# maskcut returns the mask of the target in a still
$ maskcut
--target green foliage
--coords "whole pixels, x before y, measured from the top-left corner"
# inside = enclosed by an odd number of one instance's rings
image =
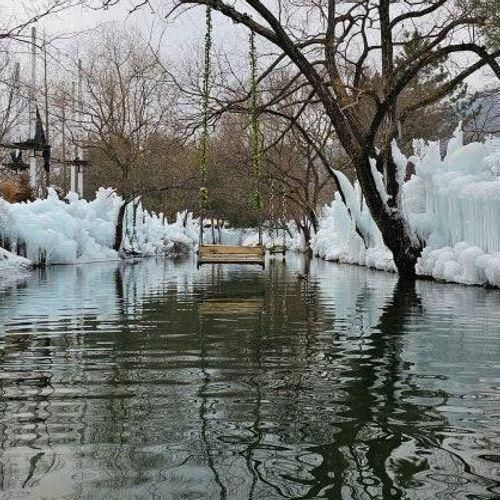
[[[458,120],[453,113],[454,103],[462,99],[467,89],[466,83],[461,83],[452,92],[445,96],[440,96],[433,100],[433,96],[438,95],[438,90],[450,80],[450,73],[443,60],[439,60],[423,68],[409,83],[399,97],[398,102],[398,109],[414,108],[401,123],[401,130],[400,145],[405,153],[409,154],[412,150],[412,142],[415,137],[419,137],[429,140],[435,140],[439,138],[449,136],[455,127]],[[417,56],[425,51],[427,46],[433,40],[416,28],[412,31],[408,31],[400,54],[396,59],[396,71],[401,71],[414,61]],[[422,107],[418,105],[424,102],[428,103]]]
[[[412,32],[406,32],[406,40],[403,46],[402,54],[396,58],[396,68],[403,62],[412,61],[427,48],[426,47],[431,41],[430,39],[424,36],[416,29]],[[442,61],[438,60],[422,69],[419,74],[418,78],[416,78],[410,83],[409,88],[413,88],[424,85],[437,85],[444,82],[449,74]]]

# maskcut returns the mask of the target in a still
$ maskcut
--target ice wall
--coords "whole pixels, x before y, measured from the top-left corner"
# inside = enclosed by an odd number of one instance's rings
[[[74,193],[70,193],[66,200],[60,200],[54,191],[50,190],[47,199],[38,199],[32,202],[10,204],[0,198],[0,237],[9,244],[13,253],[24,254],[26,258],[36,264],[66,264],[115,259],[121,257],[113,248],[117,215],[123,200],[111,189],[100,188],[94,201],[79,199]],[[171,252],[178,248],[191,249],[197,240],[197,224],[186,214],[179,215],[174,223],[169,224],[163,216],[145,211],[140,204],[129,203],[124,222],[124,252],[133,252],[138,255],[151,255]]]
[[[445,157],[441,158],[439,142],[414,141],[415,154],[408,160],[415,165],[415,174],[403,186],[402,200],[405,214],[412,228],[426,245],[417,265],[417,273],[448,281],[469,284],[489,284],[500,287],[500,139],[494,138],[463,145],[460,126],[449,143]],[[371,217],[366,209],[351,214],[368,229],[369,239],[367,249],[355,231],[354,222],[338,194],[332,204],[325,208],[319,231],[313,242],[313,248],[316,254],[326,259],[359,264],[386,270],[394,270],[391,254],[384,245]]]
[[[392,257],[392,253],[384,246],[380,232],[361,197],[359,186],[357,182],[352,189],[358,200],[359,207],[356,211],[348,210],[337,192],[333,203],[329,206],[325,207],[318,232],[312,240],[312,247],[314,254],[327,260],[362,265],[388,271],[395,271],[395,266]],[[365,236],[365,243],[356,230],[355,220]]]

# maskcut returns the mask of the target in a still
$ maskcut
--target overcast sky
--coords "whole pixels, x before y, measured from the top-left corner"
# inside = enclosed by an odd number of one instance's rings
[[[129,29],[134,29],[147,39],[152,31],[157,37],[160,32],[164,33],[162,40],[162,50],[171,63],[191,57],[203,50],[204,22],[204,11],[202,7],[193,9],[189,12],[177,17],[167,25],[158,11],[153,13],[147,6],[132,14],[128,13],[138,0],[121,0],[117,5],[105,10],[93,10],[80,6],[47,17],[39,23],[39,33],[46,31],[49,35],[62,35],[90,30],[107,23],[116,23]],[[246,56],[247,33],[241,26],[237,26],[219,14],[215,14],[214,19],[215,30],[214,37],[216,46],[223,48],[231,57]],[[10,24],[16,19],[25,19],[33,15],[36,10],[41,10],[53,0],[0,0],[0,27]],[[475,87],[499,83],[491,77],[491,72],[484,72],[470,79],[470,84]],[[57,51],[64,51],[65,48],[78,46],[78,36],[68,41],[61,40],[56,43]],[[155,8],[168,4],[165,0],[150,0]],[[80,0],[74,0],[76,4]]]
[[[46,33],[48,39],[56,38],[50,51],[52,61],[60,63],[63,69],[68,68],[67,62],[63,62],[65,55],[74,55],[80,46],[81,50],[88,49],[88,42],[93,43],[93,34],[88,35],[89,30],[94,30],[107,24],[115,23],[118,27],[136,31],[144,39],[149,40],[152,35],[156,42],[161,34],[161,50],[166,61],[173,62],[181,62],[203,54],[203,42],[205,29],[204,8],[200,7],[178,16],[167,24],[161,11],[152,12],[150,8],[144,7],[132,14],[130,10],[137,3],[132,0],[121,0],[118,4],[107,9],[93,10],[80,5],[51,15],[36,23],[39,37]],[[242,57],[246,65],[247,53],[247,31],[234,25],[231,21],[218,14],[214,14],[214,33],[215,47],[224,47],[233,58]],[[0,28],[14,25],[33,16],[37,12],[42,11],[47,4],[54,0],[0,0]],[[16,46],[17,56],[27,67],[29,46]],[[164,0],[150,0],[155,7],[167,4]],[[81,33],[89,36],[77,36]]]

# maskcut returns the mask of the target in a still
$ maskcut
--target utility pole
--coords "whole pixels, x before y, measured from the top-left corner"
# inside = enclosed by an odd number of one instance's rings
[[[33,140],[35,136],[36,110],[36,58],[37,54],[36,47],[37,39],[36,28],[32,26],[31,35],[31,81],[29,105],[29,140]],[[30,155],[29,160],[30,184],[33,189],[36,189],[37,185],[37,159],[35,153],[35,148],[33,148]]]
[[[46,144],[50,144],[49,120],[49,116],[48,79],[47,49],[47,41],[44,33],[43,44],[44,66],[44,87],[45,109],[45,130]],[[47,194],[50,183],[50,168],[47,168],[45,175],[45,190]]]
[[[75,82],[72,82],[71,95],[71,123],[74,127],[76,113],[75,105],[76,95],[76,86]],[[72,162],[70,166],[70,192],[76,192],[76,171],[77,167],[75,163]],[[75,155],[72,155],[75,160],[78,156],[77,147],[75,147]],[[74,128],[73,129],[73,139],[75,140]]]
[[[77,155],[78,163],[77,167],[78,171],[78,193],[80,198],[83,198],[83,152],[82,143],[83,135],[82,131],[83,127],[83,78],[82,61],[80,58],[78,61],[78,124]]]
[[[67,165],[66,160],[67,162],[66,151],[66,88],[64,88],[62,95],[61,125],[62,131],[62,148],[61,155],[62,153],[63,176],[63,190],[66,194],[68,185],[67,180]]]
[[[46,140],[47,144],[50,143],[49,120],[49,100],[48,93],[49,95],[48,86],[48,74],[47,51],[47,41],[44,35],[43,45],[44,49],[44,87],[45,109],[45,132]]]

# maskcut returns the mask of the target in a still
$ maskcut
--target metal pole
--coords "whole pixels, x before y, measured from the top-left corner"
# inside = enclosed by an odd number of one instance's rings
[[[72,82],[71,95],[71,123],[74,127],[75,119],[76,112],[75,111],[76,86],[75,82]],[[76,165],[72,164],[70,166],[70,192],[76,192]],[[76,147],[75,149],[75,154],[73,160],[77,157]],[[74,134],[74,128],[73,129]]]
[[[48,92],[49,94],[48,87],[48,73],[47,50],[47,42],[44,34],[43,44],[44,50],[44,89],[45,111],[45,135],[47,144],[51,143],[50,142],[49,119],[49,103]]]
[[[46,144],[50,144],[49,118],[49,109],[48,86],[48,75],[47,52],[47,43],[45,33],[43,40],[44,70],[44,87],[45,109],[45,130]],[[50,167],[49,165],[45,173],[45,192],[48,193],[48,189],[50,185]]]
[[[63,190],[66,194],[68,185],[67,180],[67,167],[66,160],[67,162],[66,151],[66,89],[64,89],[62,96],[62,116],[61,121],[62,121],[61,125],[62,131],[62,148],[61,155],[62,153],[63,175]]]
[[[77,156],[80,161],[84,160],[83,159],[83,151],[81,143],[83,136],[82,132],[83,122],[83,80],[82,61],[80,58],[78,61],[78,142],[77,144],[78,148],[78,152]],[[83,165],[79,164],[77,168],[78,168],[78,177],[77,181],[78,187],[78,193],[80,198],[83,198]]]
[[[37,39],[36,28],[32,26],[31,35],[31,83],[29,103],[29,139],[33,140],[35,136],[36,108],[36,47]],[[30,184],[32,188],[36,188],[37,184],[37,162],[34,149],[33,149],[29,158],[29,162],[30,170],[29,168]]]

